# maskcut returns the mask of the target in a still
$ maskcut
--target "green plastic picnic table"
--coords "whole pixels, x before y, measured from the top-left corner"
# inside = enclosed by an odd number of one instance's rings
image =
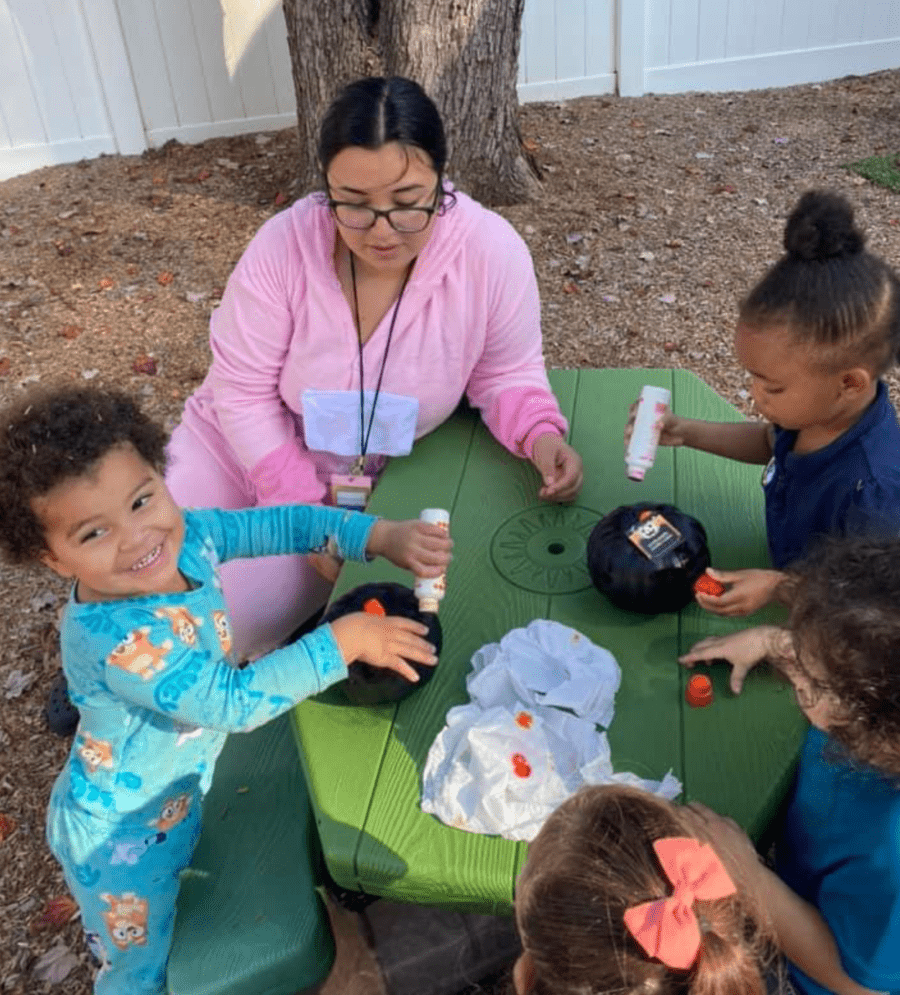
[[[758,840],[787,793],[806,726],[788,686],[763,669],[752,672],[740,697],[730,694],[726,665],[709,666],[716,700],[708,708],[691,708],[683,698],[689,674],[676,659],[703,636],[727,633],[751,623],[711,615],[692,603],[683,612],[650,616],[615,609],[592,585],[586,567],[586,540],[600,516],[616,507],[645,500],[673,504],[705,524],[713,564],[724,569],[768,565],[759,468],[684,449],[661,448],[643,483],[625,477],[622,438],[627,409],[645,383],[670,388],[675,413],[713,420],[741,420],[741,415],[693,374],[682,370],[552,370],[550,381],[570,425],[570,442],[584,458],[585,486],[573,506],[548,504],[537,499],[539,481],[532,465],[507,453],[488,433],[474,411],[462,410],[416,446],[411,456],[391,461],[374,493],[368,510],[396,519],[415,518],[424,506],[449,509],[455,550],[440,611],[445,647],[431,683],[396,705],[353,707],[336,687],[299,705],[291,716],[328,869],[341,887],[391,899],[476,912],[507,914],[512,907],[514,882],[528,845],[451,828],[420,810],[421,777],[428,752],[450,708],[468,701],[464,682],[475,650],[540,617],[569,625],[612,652],[623,670],[609,736],[614,768],[657,780],[671,769],[684,785],[683,801],[698,800],[733,818]],[[348,564],[342,569],[333,597],[370,580],[412,583],[411,576],[381,560],[368,565]],[[754,617],[753,622],[775,618],[768,610]]]

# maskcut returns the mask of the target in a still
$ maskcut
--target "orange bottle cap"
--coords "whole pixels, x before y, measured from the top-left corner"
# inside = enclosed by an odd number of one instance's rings
[[[365,613],[382,616],[386,616],[386,610],[380,601],[375,598],[369,598],[363,605],[363,610]]]
[[[725,593],[727,587],[704,571],[693,584],[693,589],[695,593],[702,593],[718,597]]]
[[[705,675],[699,674],[691,677],[688,683],[685,693],[685,698],[688,704],[694,707],[704,707],[712,703],[713,699],[713,692],[711,680]]]

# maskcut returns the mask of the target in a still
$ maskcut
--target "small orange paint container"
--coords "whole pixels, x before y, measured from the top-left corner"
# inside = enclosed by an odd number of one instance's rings
[[[713,701],[713,692],[711,680],[705,675],[699,674],[691,677],[688,683],[685,693],[685,699],[690,706],[698,708],[710,705]]]
[[[725,593],[727,587],[704,571],[693,584],[693,589],[695,593],[703,593],[709,595],[718,597]]]
[[[386,610],[380,601],[375,598],[371,598],[363,603],[363,610],[365,613],[382,616],[386,616]]]

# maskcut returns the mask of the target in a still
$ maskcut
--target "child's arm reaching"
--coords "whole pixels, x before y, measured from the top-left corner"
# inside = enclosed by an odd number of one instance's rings
[[[751,890],[760,909],[770,920],[779,947],[787,959],[820,985],[836,995],[877,995],[873,990],[862,986],[847,975],[842,963],[840,953],[832,931],[817,908],[802,898],[761,861],[749,838],[732,819],[723,817],[700,803],[692,803],[688,806],[700,819],[717,852],[729,854],[741,872],[746,887]]]
[[[121,699],[181,723],[229,732],[253,729],[347,676],[347,667],[358,660],[397,671],[413,682],[420,678],[403,658],[427,665],[435,665],[434,647],[423,638],[428,627],[406,618],[355,613],[318,628],[292,644],[276,650],[239,669],[232,666],[221,648],[217,620],[190,616],[190,630],[183,625],[188,613],[179,606],[175,622],[170,614],[135,612],[130,616],[134,626],[127,637],[106,656],[105,681],[110,690]]]
[[[679,662],[690,669],[697,663],[705,663],[725,659],[731,666],[730,688],[735,695],[740,694],[746,676],[752,668],[771,655],[789,656],[792,652],[790,634],[784,629],[774,626],[760,626],[719,637],[708,637],[695,644],[689,652],[679,657]]]
[[[773,426],[767,422],[711,422],[685,418],[668,411],[663,417],[659,444],[672,447],[686,446],[746,463],[766,464],[772,456],[774,437]],[[637,404],[631,406],[625,430],[625,444],[627,448],[633,427]]]
[[[434,525],[415,520],[397,522],[343,509],[318,506],[288,505],[234,511],[206,510],[190,514],[202,518],[220,560],[325,550],[331,540],[339,558],[360,560],[381,555],[396,565],[424,577],[439,577],[449,564],[452,542],[445,531]]]

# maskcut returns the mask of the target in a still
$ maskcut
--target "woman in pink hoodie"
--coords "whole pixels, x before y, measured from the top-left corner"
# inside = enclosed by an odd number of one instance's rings
[[[326,192],[305,197],[264,224],[239,260],[211,322],[212,365],[203,384],[189,399],[170,445],[169,487],[181,506],[234,508],[281,502],[359,504],[390,456],[407,454],[415,441],[447,420],[465,394],[503,447],[533,462],[542,480],[541,498],[557,501],[573,500],[582,484],[580,456],[565,442],[566,422],[549,387],[543,358],[538,292],[530,254],[522,239],[504,219],[451,188],[442,176],[447,153],[438,109],[416,83],[398,77],[362,79],[348,86],[333,103],[322,124],[318,151]],[[330,585],[307,556],[228,563],[221,575],[238,653],[253,654],[284,638],[327,600]]]

